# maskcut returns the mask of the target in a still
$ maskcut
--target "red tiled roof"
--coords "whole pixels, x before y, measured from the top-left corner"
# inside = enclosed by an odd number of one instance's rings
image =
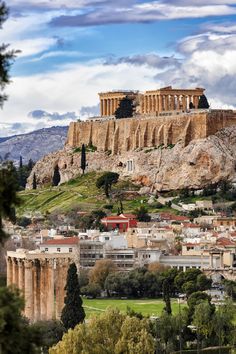
[[[184,223],[184,227],[193,228],[200,228],[200,226],[196,224],[192,223]]]
[[[180,215],[177,215],[169,213],[160,213],[161,218],[164,219],[168,220],[181,221],[189,221],[190,219],[188,217]]]
[[[236,246],[236,243],[225,237],[221,237],[217,239],[217,245],[228,246]]]
[[[79,240],[79,238],[77,237],[65,237],[67,238],[59,239],[55,239],[49,240],[45,242],[42,244],[40,245],[74,245],[78,244]]]

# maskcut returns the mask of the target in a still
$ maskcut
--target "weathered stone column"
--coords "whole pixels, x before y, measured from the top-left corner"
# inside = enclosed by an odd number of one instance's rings
[[[8,257],[7,257],[7,286],[8,286],[12,285],[13,279],[13,269],[12,258]]]
[[[46,271],[46,264],[45,260],[40,260],[40,316],[41,320],[46,320],[47,316],[47,296],[46,279],[47,274]]]
[[[49,259],[47,262],[47,319],[50,320],[54,318],[54,276],[54,268],[53,270],[54,264],[54,259]]]
[[[163,110],[163,106],[162,95],[160,95],[158,96],[159,106],[159,111],[162,112]]]
[[[25,282],[24,277],[24,264],[22,260],[20,258],[18,261],[18,286],[24,296],[24,285],[25,287],[24,280]]]
[[[33,264],[33,283],[34,301],[34,321],[39,321],[41,316],[40,315],[40,275],[40,264],[38,259],[36,259]]]
[[[18,286],[18,262],[17,258],[13,258],[13,277],[12,282],[17,288]]]
[[[170,97],[170,109],[173,111],[175,108],[175,98],[172,94]]]
[[[25,316],[32,321],[33,319],[34,308],[33,297],[33,288],[32,269],[32,265],[31,261],[27,260],[26,259],[24,263],[25,267]]]
[[[177,101],[177,104],[176,109],[179,110],[180,108],[180,96],[178,95],[176,95],[177,99],[176,103]]]
[[[107,99],[104,99],[104,116],[107,116]]]
[[[183,110],[186,111],[187,108],[186,97],[184,94],[182,97]]]
[[[159,102],[158,95],[155,96],[156,106],[156,112],[160,111],[159,110]]]
[[[194,103],[195,109],[198,109],[199,97],[200,96],[194,96],[193,100],[194,98]]]

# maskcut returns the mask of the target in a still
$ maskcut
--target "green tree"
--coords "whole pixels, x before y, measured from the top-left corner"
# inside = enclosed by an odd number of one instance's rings
[[[8,45],[6,44],[0,44],[0,106],[3,106],[4,101],[8,98],[7,97],[3,92],[6,86],[6,85],[10,83],[10,78],[9,73],[10,67],[12,64],[15,58],[18,51],[13,50],[9,51],[8,49]],[[5,22],[8,16],[8,10],[5,4],[2,0],[0,0],[0,27],[1,29],[4,22]]]
[[[96,187],[100,189],[101,188],[103,188],[106,196],[109,198],[109,194],[111,191],[111,189],[112,185],[117,183],[119,178],[119,174],[117,173],[111,172],[107,172],[105,173],[97,179],[96,183]]]
[[[7,162],[0,164],[0,244],[8,237],[3,230],[3,218],[7,218],[14,222],[15,222],[15,218],[14,207],[19,204],[19,199],[16,194],[18,189],[16,170],[12,162]]]
[[[207,339],[211,336],[213,329],[213,317],[212,308],[209,303],[208,301],[201,301],[200,303],[196,305],[194,311],[192,324],[196,327],[197,334],[200,335],[200,338]]]
[[[33,178],[33,185],[32,186],[35,191],[37,188],[37,186],[36,175],[34,171]]]
[[[66,291],[65,304],[64,308],[62,309],[61,320],[64,326],[67,330],[71,328],[73,329],[77,324],[83,322],[85,317],[85,313],[82,304],[82,300],[80,294],[80,287],[78,279],[76,263],[72,263],[68,270],[66,287],[65,288]]]
[[[198,109],[208,109],[210,107],[207,99],[205,95],[204,94],[200,96],[198,104]]]
[[[58,186],[59,182],[60,184],[60,179],[61,179],[58,165],[56,165],[54,169],[54,171],[52,179],[52,186]]]
[[[171,309],[170,292],[169,282],[168,279],[165,279],[163,282],[162,288],[163,296],[163,301],[165,302],[165,306],[164,310],[165,310],[167,314],[171,315],[172,311]]]
[[[84,175],[84,172],[86,168],[86,148],[84,144],[82,144],[81,155],[81,166],[82,172]]]
[[[114,114],[115,114],[116,119],[127,118],[132,117],[134,112],[134,110],[133,99],[126,97],[124,97],[120,102],[118,107]]]
[[[151,219],[150,214],[149,216],[148,211],[146,207],[144,206],[140,206],[139,208],[135,209],[134,213],[137,217],[138,221],[145,222],[149,222]]]
[[[89,283],[89,284],[83,287],[81,287],[81,294],[87,296],[91,297],[92,298],[96,298],[100,296],[102,290],[100,285],[96,283]]]
[[[4,287],[0,287],[0,353],[9,354],[20,354],[25,353],[32,354],[38,352],[39,346],[41,344],[41,340],[36,330],[30,327],[27,322],[22,316],[22,312],[24,308],[24,304],[23,300],[19,295],[19,291]]]
[[[109,259],[100,259],[102,260],[97,260],[94,267],[90,270],[89,275],[89,277],[90,283],[94,283],[99,284],[99,285],[103,290],[107,276],[111,273],[113,273],[117,270],[115,265],[113,261]]]
[[[220,306],[219,306],[215,312],[213,319],[213,329],[214,331],[213,336],[217,336],[217,341],[216,345],[223,346],[221,345],[226,345],[231,342],[233,335],[233,331],[235,328],[234,324],[235,308],[234,304],[230,301],[229,300],[224,304]]]

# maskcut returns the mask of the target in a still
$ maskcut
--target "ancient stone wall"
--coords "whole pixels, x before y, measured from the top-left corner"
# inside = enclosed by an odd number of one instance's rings
[[[214,134],[221,129],[229,126],[236,125],[236,114],[232,111],[226,111],[221,110],[209,112],[205,111],[191,111],[190,113],[176,112],[169,112],[155,116],[138,116],[131,118],[117,120],[113,119],[90,120],[83,122],[74,122],[70,124],[68,135],[67,144],[71,147],[79,147],[83,144],[96,146],[98,151],[111,151],[114,155],[129,151],[134,151],[141,148],[148,147],[156,147],[162,145],[176,144],[179,140],[183,141],[184,146],[188,145],[193,139],[200,139]]]

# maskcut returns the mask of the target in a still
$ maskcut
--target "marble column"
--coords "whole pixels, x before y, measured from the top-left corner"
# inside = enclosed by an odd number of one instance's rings
[[[106,106],[105,108],[106,104],[106,102],[104,98],[102,101],[102,116],[106,115],[105,114]]]
[[[183,110],[186,111],[187,109],[187,105],[186,96],[184,95],[182,96]]]
[[[25,260],[25,316],[32,321],[33,319],[34,308],[33,295],[33,286],[32,269],[32,265],[31,261],[27,260]]]
[[[54,259],[49,259],[47,262],[47,318],[48,320],[53,319],[54,315],[54,268],[53,270],[54,264]]]
[[[18,262],[17,258],[13,258],[13,273],[12,284],[16,286],[17,288],[18,286]]]
[[[176,110],[179,110],[180,108],[180,96],[178,95],[176,95]]]
[[[194,103],[195,109],[198,109],[199,97],[200,96],[194,96]]]
[[[159,111],[162,112],[163,110],[163,106],[162,95],[160,95],[158,96],[159,106]]]
[[[40,304],[41,316],[41,320],[46,320],[47,316],[47,296],[46,279],[47,275],[46,270],[46,261],[44,260],[40,260]]]
[[[40,265],[39,260],[35,260],[33,264],[33,284],[34,302],[34,321],[36,321],[40,320],[40,311],[41,313],[40,306]]]
[[[112,97],[110,100],[110,115],[113,115],[114,113],[114,101]]]
[[[18,286],[24,296],[24,280],[25,282],[24,277],[24,264],[23,260],[19,259],[18,262]]]
[[[163,111],[166,111],[166,96],[164,95],[162,95],[163,104],[162,105]]]
[[[172,94],[170,97],[170,109],[173,111],[175,108],[175,98]]]
[[[8,286],[12,285],[13,277],[13,268],[12,259],[9,257],[7,257],[7,286]]]
[[[156,112],[160,111],[159,110],[159,99],[157,94],[156,96],[156,100],[155,98],[156,104]]]

